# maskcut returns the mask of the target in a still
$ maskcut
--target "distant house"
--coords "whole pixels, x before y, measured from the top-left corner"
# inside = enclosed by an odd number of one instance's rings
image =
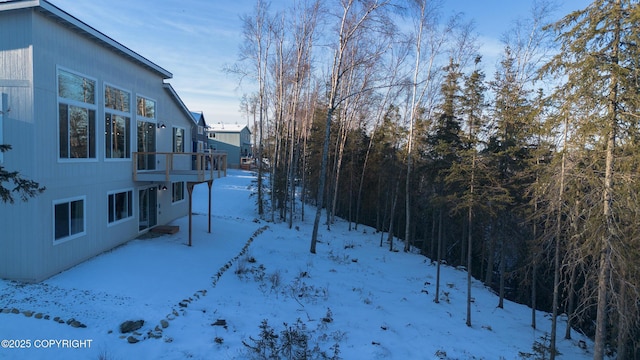
[[[239,168],[243,158],[249,158],[252,156],[251,139],[251,133],[247,125],[229,124],[218,123],[210,125],[207,130],[209,147],[218,151],[223,151],[227,153],[228,167]]]
[[[188,197],[194,184],[206,182],[210,185],[216,175],[205,163],[211,160],[207,154],[191,154],[191,134],[195,124],[191,113],[166,80],[172,77],[171,73],[45,0],[0,1],[0,143],[11,145],[14,149],[0,157],[0,164],[46,186],[46,191],[27,202],[0,205],[0,277],[31,282],[39,281],[180,217],[190,214]],[[194,155],[198,166],[193,166]]]
[[[194,120],[194,125],[192,129],[191,138],[193,139],[191,152],[202,152],[206,149],[207,141],[208,143],[206,130],[207,126],[204,116],[202,112],[190,112]]]

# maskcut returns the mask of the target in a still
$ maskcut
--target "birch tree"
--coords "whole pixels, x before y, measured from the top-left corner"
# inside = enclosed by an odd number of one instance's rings
[[[258,137],[256,146],[257,168],[257,207],[259,216],[264,216],[264,178],[265,174],[263,161],[264,155],[263,139],[265,131],[265,124],[268,119],[267,90],[267,81],[269,62],[269,53],[272,42],[271,35],[271,21],[269,17],[269,3],[263,0],[257,0],[253,13],[241,16],[244,41],[241,46],[239,62],[225,71],[239,76],[241,80],[248,77],[257,83],[257,129]],[[249,64],[243,67],[243,63]]]
[[[351,63],[349,68],[346,62],[347,51],[357,39],[358,35],[364,31],[373,32],[381,30],[375,26],[375,21],[381,18],[388,2],[383,0],[377,0],[365,2],[360,2],[353,0],[340,0],[341,11],[337,34],[337,43],[334,51],[327,91],[325,136],[323,141],[319,183],[317,197],[317,207],[315,216],[310,248],[310,253],[315,253],[321,214],[325,198],[325,185],[327,170],[330,138],[332,121],[337,108],[350,94],[340,93],[342,82],[348,71],[364,64]]]

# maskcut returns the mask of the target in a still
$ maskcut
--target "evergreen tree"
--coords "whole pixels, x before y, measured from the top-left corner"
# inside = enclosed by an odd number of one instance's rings
[[[435,120],[433,131],[427,141],[430,146],[431,152],[429,157],[430,165],[433,174],[432,183],[435,189],[434,206],[439,212],[438,219],[437,272],[435,302],[439,302],[440,268],[443,244],[442,216],[448,206],[447,201],[452,190],[446,180],[447,174],[454,165],[460,162],[460,154],[462,150],[461,127],[459,115],[460,89],[459,80],[461,76],[458,66],[452,59],[444,69],[446,73],[441,89],[443,101],[440,107],[440,111]]]
[[[18,196],[22,201],[26,201],[30,198],[34,197],[45,190],[45,187],[41,187],[37,182],[25,178],[16,171],[9,171],[0,164],[0,201],[3,203],[15,203],[14,194]],[[5,153],[11,149],[11,145],[4,145],[0,144],[0,152]]]
[[[590,235],[581,250],[589,252],[593,262],[586,267],[597,270],[596,321],[594,359],[603,359],[608,335],[609,314],[618,313],[623,319],[625,310],[610,300],[619,298],[621,288],[613,285],[624,280],[624,270],[628,262],[628,249],[632,241],[628,236],[633,225],[622,221],[625,212],[633,211],[638,205],[621,201],[626,193],[625,188],[634,188],[636,181],[625,164],[637,156],[637,150],[633,150],[633,156],[622,156],[619,146],[629,140],[626,130],[637,128],[637,118],[628,111],[638,109],[638,73],[640,69],[637,64],[640,53],[638,46],[640,40],[637,25],[640,11],[636,0],[596,0],[585,9],[573,12],[554,24],[561,47],[559,53],[549,63],[544,70],[557,78],[567,78],[555,94],[562,102],[581,109],[586,116],[575,120],[576,136],[584,137],[586,146],[582,151],[583,157],[590,158],[591,162],[583,162],[594,170],[586,173],[594,177],[589,179],[589,199],[599,198],[599,202],[590,202],[591,213],[600,212],[585,219],[585,230]],[[631,321],[637,325],[637,318]]]
[[[467,243],[466,255],[467,281],[467,307],[466,324],[471,328],[471,303],[472,299],[471,292],[471,281],[473,269],[472,263],[473,255],[474,212],[482,206],[477,199],[485,198],[478,196],[478,178],[481,174],[478,168],[479,162],[479,149],[481,145],[481,132],[485,126],[484,110],[486,106],[485,97],[486,87],[484,83],[484,74],[479,68],[481,58],[477,56],[475,62],[476,68],[470,75],[465,77],[460,104],[461,114],[465,122],[465,131],[462,138],[464,148],[460,153],[460,161],[453,164],[445,180],[450,184],[457,184],[453,187],[459,190],[453,194],[454,211],[466,211]],[[482,193],[486,192],[482,189]]]

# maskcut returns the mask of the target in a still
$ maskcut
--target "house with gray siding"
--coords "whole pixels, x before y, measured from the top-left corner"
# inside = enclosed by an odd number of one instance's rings
[[[188,197],[194,185],[203,182],[210,184],[220,173],[214,173],[208,165],[215,155],[191,153],[193,117],[167,80],[173,77],[171,73],[45,0],[0,1],[0,143],[12,145],[12,150],[0,156],[0,162],[6,169],[14,170],[46,187],[46,191],[26,202],[0,203],[0,278],[37,282],[190,213]]]
[[[224,152],[227,154],[228,167],[239,168],[241,164],[252,157],[251,133],[249,129],[246,125],[217,123],[215,124],[210,124],[207,130],[209,148]]]
[[[193,139],[192,152],[204,152],[207,148],[207,134],[206,132],[207,124],[205,120],[203,112],[191,112],[194,122],[194,126],[192,127],[192,131],[191,138]]]

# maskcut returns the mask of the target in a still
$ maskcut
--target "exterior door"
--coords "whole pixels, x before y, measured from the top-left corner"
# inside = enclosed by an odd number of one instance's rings
[[[140,189],[139,192],[139,232],[157,225],[157,187],[148,187],[150,188]]]
[[[142,121],[138,121],[137,132],[137,136],[138,142],[137,151],[144,153],[138,155],[138,170],[154,170],[156,167],[155,154],[147,154],[156,152],[156,124],[152,122]]]

